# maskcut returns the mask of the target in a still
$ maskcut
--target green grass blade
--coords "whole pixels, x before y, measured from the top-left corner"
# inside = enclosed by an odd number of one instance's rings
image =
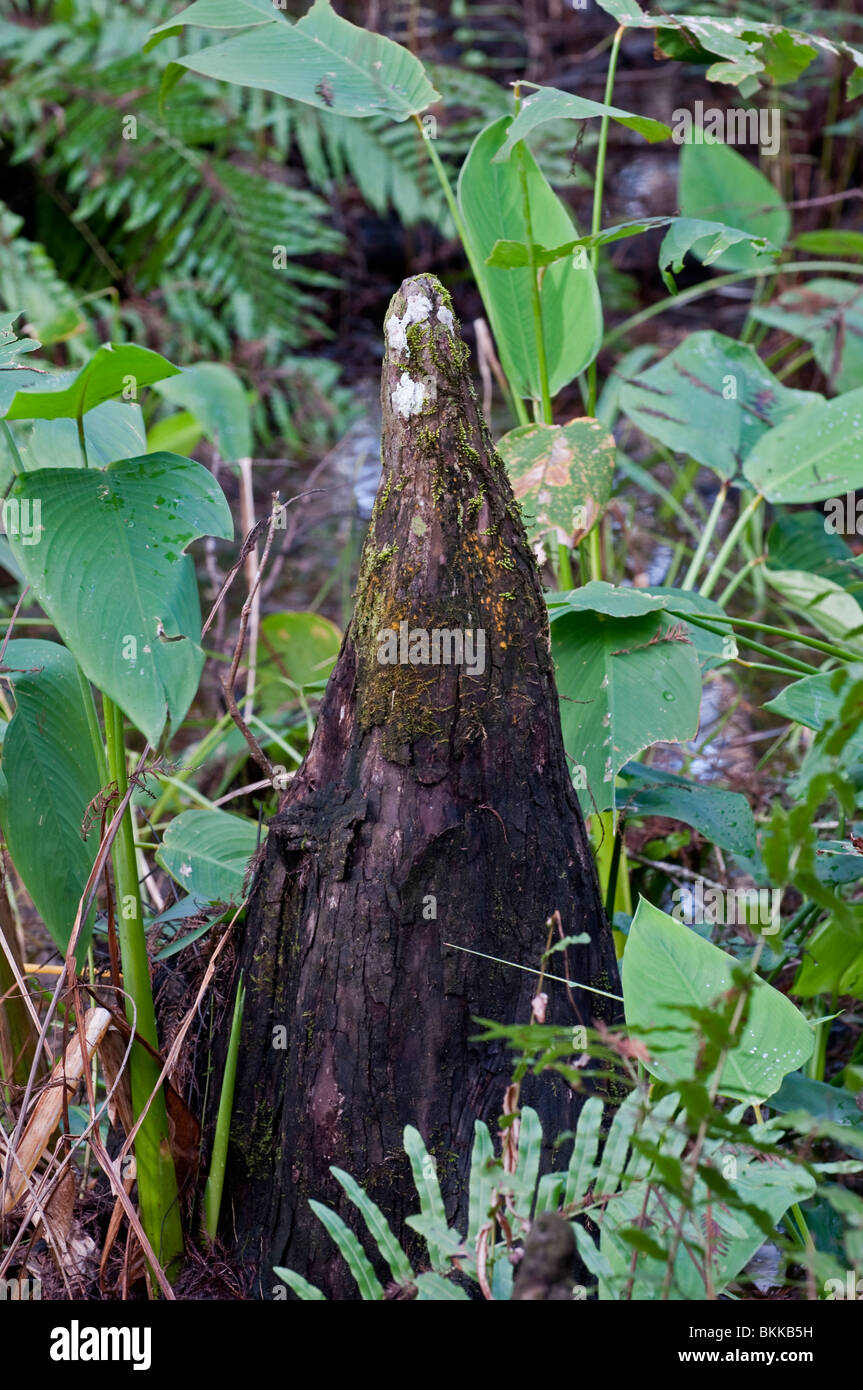
[[[245,989],[241,972],[236,995],[219,1105],[210,1169],[205,1188],[205,1223],[207,1235],[211,1241],[216,1240],[222,1196],[234,1095],[240,1038],[245,1002]]]
[[[395,1237],[382,1211],[350,1174],[332,1165],[330,1170],[349,1198],[360,1211],[381,1255],[386,1261],[397,1284],[414,1282],[414,1272],[404,1252]]]
[[[310,1200],[309,1204],[312,1210],[322,1223],[338,1247],[357,1283],[363,1301],[383,1301],[384,1291],[362,1247],[354,1234],[337,1214],[316,1200]]]

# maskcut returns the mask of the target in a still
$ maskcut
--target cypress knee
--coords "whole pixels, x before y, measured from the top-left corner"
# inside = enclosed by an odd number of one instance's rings
[[[477,404],[464,345],[448,295],[434,276],[406,279],[387,311],[383,386],[382,477],[362,556],[354,613],[324,695],[311,747],[272,823],[251,899],[240,957],[247,988],[228,1177],[234,1236],[256,1296],[271,1297],[274,1264],[293,1268],[339,1300],[357,1297],[356,1286],[330,1238],[307,1206],[311,1197],[333,1206],[362,1237],[365,1228],[329,1171],[332,1164],[349,1171],[379,1204],[411,1254],[423,1249],[404,1222],[419,1206],[401,1140],[405,1124],[416,1125],[434,1157],[450,1222],[464,1226],[474,1120],[484,1119],[494,1133],[515,1059],[511,1050],[475,1041],[478,1018],[526,1024],[537,983],[538,970],[551,914],[558,910],[565,935],[588,934],[591,943],[568,949],[572,979],[617,993],[615,957],[581,815],[564,754],[541,581],[506,474]],[[522,1100],[538,1108],[547,1138],[574,1125],[582,1099],[558,1077],[524,1082]],[[549,984],[548,1022],[572,1024],[611,1017],[611,1001],[585,991]]]

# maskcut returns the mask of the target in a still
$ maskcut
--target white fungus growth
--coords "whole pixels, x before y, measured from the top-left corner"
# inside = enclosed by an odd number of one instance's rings
[[[414,381],[407,372],[403,372],[397,385],[391,394],[391,401],[393,410],[404,419],[419,413],[422,409],[425,398],[425,386],[420,382]]]
[[[426,295],[418,294],[408,297],[403,317],[392,314],[386,324],[386,332],[388,344],[391,351],[399,354],[408,348],[406,331],[412,324],[425,321],[431,313],[433,305]]]
[[[439,322],[443,324],[450,333],[454,334],[454,321],[452,312],[446,306],[442,306],[438,309],[436,317]]]

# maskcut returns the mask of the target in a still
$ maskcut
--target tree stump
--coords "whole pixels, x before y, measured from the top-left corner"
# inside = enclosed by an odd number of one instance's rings
[[[515,1058],[503,1045],[478,1045],[476,1018],[527,1024],[536,987],[539,967],[550,915],[558,909],[565,934],[589,933],[590,944],[568,950],[573,980],[617,992],[617,966],[580,811],[565,761],[541,581],[506,474],[479,410],[449,296],[434,277],[406,279],[387,311],[383,373],[383,473],[362,557],[354,614],[324,695],[311,748],[273,821],[251,898],[240,957],[247,988],[228,1175],[234,1238],[256,1296],[272,1297],[275,1264],[293,1268],[339,1300],[357,1297],[356,1286],[329,1236],[307,1207],[310,1197],[332,1205],[361,1235],[365,1229],[328,1169],[337,1164],[366,1187],[410,1252],[423,1248],[403,1222],[419,1208],[401,1138],[405,1124],[416,1125],[435,1159],[450,1223],[464,1221],[474,1121],[483,1118],[495,1130]],[[538,1108],[548,1138],[574,1125],[581,1102],[559,1078],[525,1082],[521,1098]],[[573,1025],[612,1015],[611,1001],[575,989],[576,1017],[563,985],[550,984],[548,1021]]]

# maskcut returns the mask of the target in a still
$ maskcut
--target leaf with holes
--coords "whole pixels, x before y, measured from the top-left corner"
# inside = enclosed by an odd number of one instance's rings
[[[516,142],[524,139],[535,130],[547,122],[563,120],[582,120],[606,116],[635,131],[651,142],[671,137],[671,129],[662,122],[628,112],[601,102],[597,102],[551,87],[538,86],[525,97],[508,133],[507,138],[494,158],[497,163],[509,159]],[[523,83],[524,88],[535,84]]]
[[[39,602],[90,679],[120,706],[155,746],[169,717],[175,727],[182,720],[196,691],[202,666],[200,609],[193,562],[183,551],[194,538],[210,534],[229,540],[234,530],[227,501],[210,473],[197,462],[169,454],[154,454],[115,462],[106,469],[45,469],[19,476],[10,497],[41,511],[41,537],[38,544],[27,544],[25,536],[9,536],[12,553]]]
[[[720,221],[758,237],[763,237],[780,249],[788,239],[791,223],[790,214],[779,193],[757,167],[731,147],[720,143],[692,143],[684,144],[681,152],[679,186],[680,209],[684,217],[703,218]],[[734,246],[713,262],[719,270],[730,271],[757,269],[763,264],[764,256],[746,246]]]

